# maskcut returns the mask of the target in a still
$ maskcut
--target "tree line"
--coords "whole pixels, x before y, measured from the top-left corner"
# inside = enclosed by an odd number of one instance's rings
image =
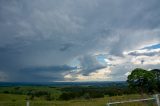
[[[112,84],[114,85],[108,86],[77,86],[59,87],[49,87],[47,88],[51,90],[49,91],[44,89],[29,89],[31,90],[25,89],[21,89],[21,87],[15,87],[15,88],[11,90],[6,90],[2,92],[4,93],[23,94],[28,95],[28,96],[30,100],[34,100],[37,97],[42,97],[46,100],[62,100],[81,99],[87,99],[98,98],[102,98],[105,96],[114,96],[128,94],[133,94],[138,93],[142,94],[146,93],[151,94],[155,93],[160,92],[160,71],[159,69],[147,70],[141,68],[137,68],[133,70],[132,71],[130,75],[129,74],[126,83]],[[56,90],[55,89],[61,92],[60,93],[57,97],[53,96],[53,93],[55,93],[50,91],[54,90]]]

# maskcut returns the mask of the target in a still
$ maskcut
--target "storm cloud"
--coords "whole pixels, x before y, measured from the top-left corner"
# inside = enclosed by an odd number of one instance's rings
[[[106,64],[100,64],[103,62],[98,60],[96,56],[101,54],[105,54],[104,59],[111,57],[125,58],[125,62],[118,63],[124,65],[130,60],[122,54],[126,52],[140,49],[145,47],[150,44],[160,43],[160,12],[159,0],[136,0],[132,1],[126,0],[63,0],[60,1],[56,0],[46,0],[48,1],[40,0],[0,0],[0,80],[7,81],[32,81],[36,79],[35,81],[65,81],[64,76],[71,72],[76,76],[80,75],[89,75],[101,69],[111,67]],[[117,72],[117,76],[124,74],[113,70],[121,70],[121,68],[111,68],[111,72]],[[54,72],[49,70],[53,68]],[[110,63],[114,64],[114,60]]]

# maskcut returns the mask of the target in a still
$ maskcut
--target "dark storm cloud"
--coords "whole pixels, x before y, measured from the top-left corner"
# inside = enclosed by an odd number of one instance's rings
[[[98,59],[97,61],[95,56],[87,55],[86,55],[84,56],[79,58],[80,62],[81,68],[82,69],[80,73],[86,76],[92,72],[96,71],[96,70],[105,68],[106,66],[98,62]]]
[[[72,46],[72,44],[68,44],[70,43],[66,44],[62,44],[62,48],[61,46],[60,51],[65,51],[71,48]]]
[[[67,73],[73,70],[76,70],[77,68],[78,67],[73,67],[65,65],[61,65],[63,66],[46,66],[34,67],[30,67],[19,70],[18,70],[15,72],[11,74],[13,75],[11,79],[13,80],[11,81],[19,81],[19,79],[23,79],[21,80],[27,82],[33,81],[31,82],[46,82],[51,81],[49,82],[54,81],[63,81],[64,79],[63,77],[65,73]]]
[[[102,53],[106,52],[112,55],[116,55],[121,56],[123,51],[127,50],[131,50],[143,45],[147,42],[160,42],[160,35],[159,37],[160,30],[160,12],[159,0],[135,0],[133,1],[125,0],[67,0],[62,1],[52,0],[42,1],[44,0],[0,0],[0,71],[7,74],[11,80],[9,81],[14,80],[14,76],[20,71],[16,71],[29,67],[50,66],[48,67],[57,66],[61,66],[65,64],[69,64],[73,59],[81,57],[88,55],[92,56],[97,53]],[[97,69],[103,68],[98,61],[93,61],[89,59],[81,59],[80,62],[84,71],[83,71],[86,75],[93,71]],[[36,76],[37,80],[42,78],[43,80],[43,76]],[[63,79],[63,76],[58,76],[59,74],[56,75],[61,79]],[[57,73],[63,73],[63,71],[58,71],[57,69]],[[31,77],[31,81],[35,78]],[[23,76],[28,75],[27,74],[21,75]],[[47,76],[46,81],[49,80]]]

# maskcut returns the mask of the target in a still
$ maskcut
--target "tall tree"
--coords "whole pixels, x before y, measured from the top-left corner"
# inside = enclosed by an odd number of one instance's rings
[[[137,69],[134,69],[128,77],[127,81],[129,85],[129,87],[130,87],[138,91],[139,91],[142,95],[145,91],[146,93],[153,92],[154,89],[156,85],[155,74],[150,71],[145,70],[140,68],[135,68]]]

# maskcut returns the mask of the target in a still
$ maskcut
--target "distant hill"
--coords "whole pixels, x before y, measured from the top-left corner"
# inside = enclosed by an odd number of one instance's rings
[[[102,81],[98,82],[0,82],[0,86],[110,86],[114,85],[119,86],[127,85],[126,81]]]

